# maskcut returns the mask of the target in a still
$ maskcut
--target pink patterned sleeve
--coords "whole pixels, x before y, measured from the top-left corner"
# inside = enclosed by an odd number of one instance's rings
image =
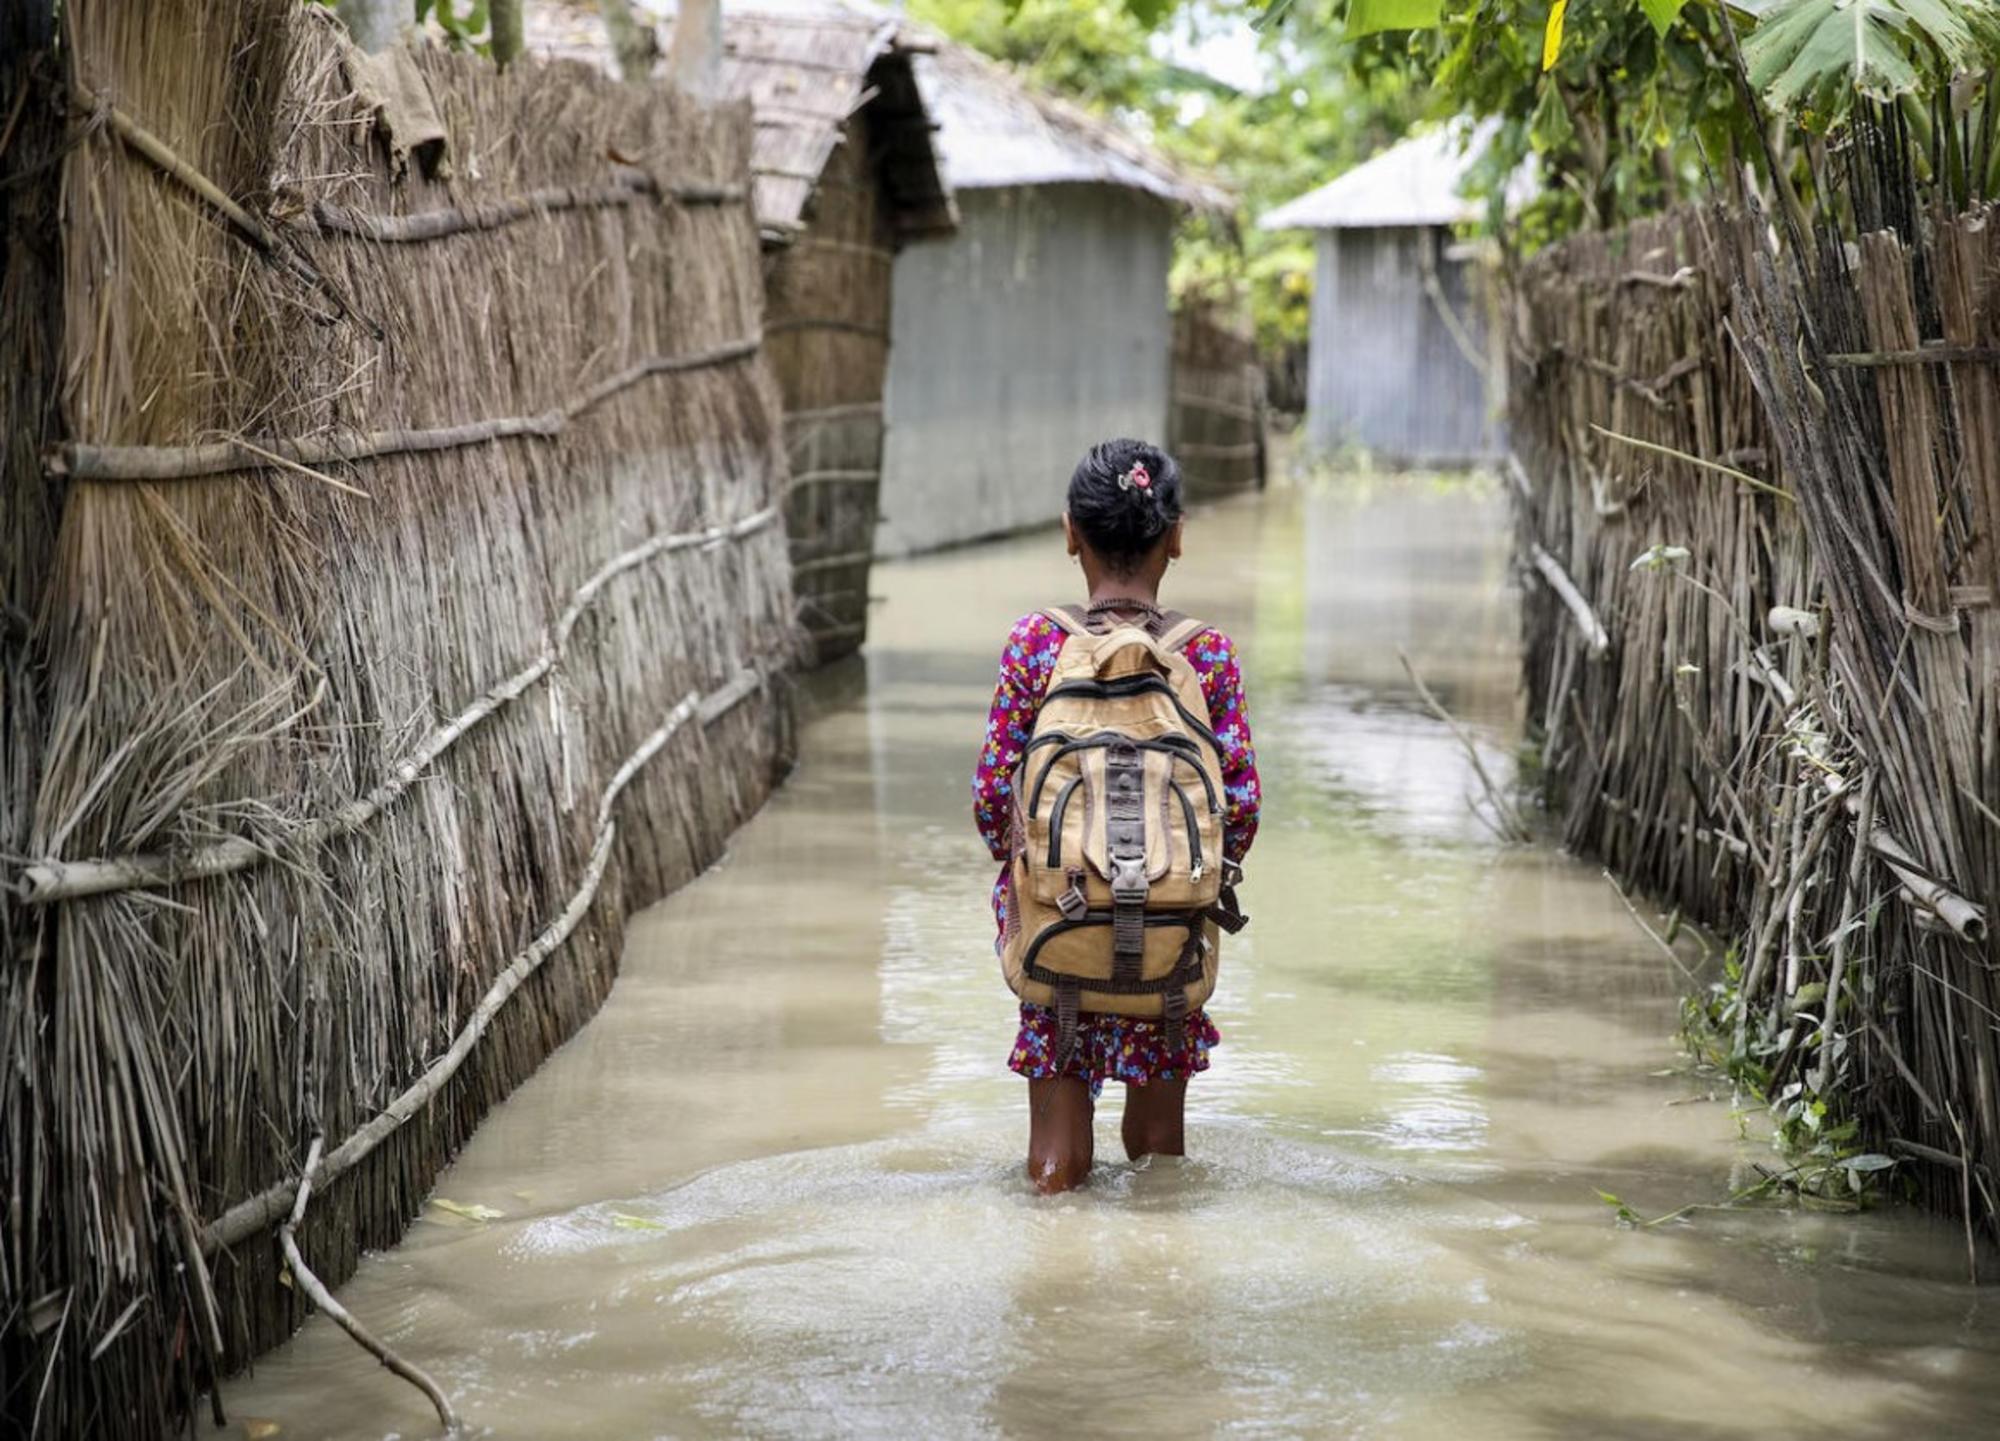
[[[1013,782],[1064,637],[1061,628],[1039,612],[1022,618],[1011,630],[1001,656],[998,679],[980,753],[972,781],[975,824],[996,861],[1008,859],[1008,831]]]
[[[1224,789],[1224,853],[1229,859],[1241,862],[1254,842],[1261,806],[1261,788],[1245,701],[1243,680],[1234,644],[1223,632],[1210,628],[1193,637],[1184,651],[1199,676],[1209,708],[1210,724],[1220,742]]]

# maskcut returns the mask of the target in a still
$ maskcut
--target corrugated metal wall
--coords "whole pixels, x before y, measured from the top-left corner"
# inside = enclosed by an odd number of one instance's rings
[[[961,231],[950,241],[907,249],[896,260],[886,444],[877,549],[883,555],[906,554],[1053,521],[1061,512],[1068,476],[1084,448],[1111,435],[1163,440],[1167,421],[1171,340],[1167,290],[1172,214],[1164,203],[1128,190],[1098,185],[1062,185],[1029,189],[960,191]]]
[[[1334,229],[1319,233],[1312,317],[1307,430],[1313,448],[1328,451],[1356,445],[1391,463],[1450,464],[1487,459],[1498,452],[1498,428],[1484,373],[1466,354],[1466,344],[1482,354],[1488,342],[1483,305],[1470,264],[1444,257],[1449,233],[1440,228]],[[1467,332],[1462,346],[1426,291],[1422,247],[1428,246],[1445,302]]]

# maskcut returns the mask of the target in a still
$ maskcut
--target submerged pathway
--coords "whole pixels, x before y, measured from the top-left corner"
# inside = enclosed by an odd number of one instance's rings
[[[1075,574],[1046,535],[878,569],[883,604],[864,660],[814,679],[799,771],[709,876],[633,922],[621,980],[602,1014],[486,1122],[403,1247],[366,1261],[342,1299],[450,1391],[471,1433],[504,1437],[1341,1435],[1426,1438],[1992,1435],[2000,1419],[2000,1314],[1964,1284],[1958,1233],[1909,1213],[1714,1212],[1644,1232],[1617,1228],[1599,1189],[1650,1215],[1721,1199],[1769,1154],[1686,1069],[1671,976],[1596,872],[1545,852],[1502,852],[1467,808],[1475,785],[1455,742],[1408,697],[1398,644],[1505,767],[1516,735],[1514,643],[1498,499],[1484,490],[1380,480],[1313,495],[1278,494],[1197,514],[1167,599],[1232,631],[1244,649],[1268,802],[1244,897],[1255,923],[1226,947],[1214,1068],[1191,1088],[1190,1161],[1127,1166],[1116,1149],[1116,1087],[1098,1120],[1100,1171],[1083,1193],[1038,1201],[1021,1178],[1025,1087],[1003,1068],[1014,1015],[990,949],[989,863],[970,825],[967,780],[1005,627],[1033,604],[1069,598]],[[430,1434],[426,1404],[318,1319],[224,1394],[235,1421],[275,1420],[284,1438]]]

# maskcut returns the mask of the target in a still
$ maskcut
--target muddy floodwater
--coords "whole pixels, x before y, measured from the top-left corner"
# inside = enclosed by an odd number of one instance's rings
[[[402,1246],[367,1260],[341,1297],[452,1394],[471,1434],[513,1438],[1294,1436],[1715,1438],[1992,1436],[2000,1424],[2000,1300],[1966,1286],[1959,1232],[1902,1210],[1846,1216],[1775,1210],[1708,1212],[1645,1231],[1619,1228],[1599,1189],[1649,1216],[1725,1197],[1771,1155],[1683,1060],[1672,975],[1595,869],[1547,851],[1500,848],[1470,809],[1477,782],[1451,735],[1414,703],[1395,656],[1402,645],[1504,774],[1520,731],[1500,497],[1477,485],[1379,479],[1275,493],[1197,513],[1166,599],[1230,629],[1243,649],[1268,801],[1243,897],[1254,924],[1225,946],[1214,1067],[1190,1088],[1190,1158],[1128,1165],[1117,1145],[1118,1087],[1100,1105],[1097,1174],[1082,1193],[1038,1200],[1022,1178],[1026,1086],[1003,1067],[1015,1020],[991,950],[990,863],[970,824],[968,778],[1005,628],[1033,605],[1074,598],[1077,573],[1046,534],[882,568],[867,654],[810,682],[797,772],[709,875],[633,921],[621,979],[601,1014],[484,1124]],[[318,1318],[224,1394],[235,1424],[275,1422],[283,1438],[432,1435],[437,1424],[422,1400]]]

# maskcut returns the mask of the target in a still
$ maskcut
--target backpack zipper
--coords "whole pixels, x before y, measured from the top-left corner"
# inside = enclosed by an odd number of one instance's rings
[[[1184,788],[1170,779],[1168,783],[1181,802],[1186,825],[1190,852],[1190,881],[1199,882],[1205,873],[1205,868],[1194,805]]]
[[[1081,679],[1063,682],[1045,692],[1044,701],[1070,696],[1104,699],[1122,699],[1155,692],[1166,695],[1185,724],[1220,753],[1220,742],[1210,726],[1187,709],[1172,684],[1162,676],[1141,674],[1108,681]]]
[[[1065,755],[1080,750],[1108,746],[1115,740],[1126,740],[1140,750],[1160,751],[1189,765],[1200,778],[1212,813],[1220,814],[1220,804],[1214,785],[1196,755],[1189,754],[1192,742],[1173,743],[1166,739],[1141,740],[1133,741],[1110,731],[1081,740],[1068,740],[1054,752],[1038,777],[1031,791],[1027,814],[1029,821],[1037,818],[1040,797],[1055,763]]]
[[[1060,868],[1061,846],[1064,814],[1072,793],[1083,780],[1080,773],[1065,784],[1059,792],[1050,812],[1050,839],[1047,862],[1048,869]]]

